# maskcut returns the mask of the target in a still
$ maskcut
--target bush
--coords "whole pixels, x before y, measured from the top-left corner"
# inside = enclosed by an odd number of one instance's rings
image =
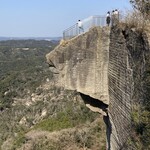
[[[131,13],[131,11],[127,13],[125,19],[125,23],[131,28],[136,28],[138,30],[143,31],[141,32],[146,31],[147,31],[149,27],[149,23],[150,23],[147,19],[146,21],[142,14],[140,13],[139,12],[135,10],[136,11],[132,11]]]
[[[47,119],[43,121],[36,125],[35,126],[34,128],[36,129],[40,128],[40,129],[49,131],[52,132],[50,131],[55,131],[67,128],[71,128],[72,127],[72,123],[71,122],[68,115],[66,113],[62,113],[60,112],[56,117]]]
[[[148,0],[130,0],[131,5],[132,3],[133,8],[137,10],[142,14],[145,19],[149,19],[147,18],[150,17],[150,1]]]

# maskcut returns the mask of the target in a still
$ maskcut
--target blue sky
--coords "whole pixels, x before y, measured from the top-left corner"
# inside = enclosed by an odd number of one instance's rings
[[[84,19],[92,15],[105,15],[110,9],[110,11],[117,8],[118,9],[122,11],[127,10],[131,8],[131,5],[129,4],[129,0],[0,0],[0,36],[19,37],[53,37],[62,36],[62,31],[76,23],[78,19]]]

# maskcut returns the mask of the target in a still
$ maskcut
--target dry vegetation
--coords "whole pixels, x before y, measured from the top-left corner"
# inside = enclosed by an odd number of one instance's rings
[[[142,14],[138,11],[134,10],[135,11],[131,11],[127,12],[127,13],[124,19],[125,24],[129,26],[127,27],[133,28],[137,30],[142,32],[146,32],[150,30],[150,21],[149,19],[145,19]]]
[[[129,149],[137,150],[149,150],[150,148],[150,97],[150,47],[150,14],[143,13],[137,9],[133,10],[135,11],[129,12],[128,12],[125,18],[125,26],[129,27],[133,32],[137,31],[136,33],[140,34],[141,39],[142,40],[138,42],[142,42],[144,38],[148,40],[141,49],[138,49],[136,45],[139,45],[136,42],[134,54],[139,52],[143,53],[144,59],[139,62],[134,62],[136,66],[140,69],[141,69],[142,65],[142,61],[144,61],[144,72],[137,72],[138,68],[135,72],[134,77],[134,84],[137,84],[137,87],[134,87],[140,89],[140,88],[143,90],[137,90],[137,92],[134,92],[134,96],[135,101],[132,110],[131,119],[132,117],[132,127],[131,136],[128,141],[128,145]],[[140,81],[139,78],[137,80],[137,76],[140,76]],[[138,56],[134,56],[137,57],[138,59]]]

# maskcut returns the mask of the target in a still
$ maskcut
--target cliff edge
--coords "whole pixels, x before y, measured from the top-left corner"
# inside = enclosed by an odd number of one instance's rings
[[[134,29],[130,29],[124,26],[117,26],[112,28],[106,27],[94,27],[88,32],[78,36],[68,41],[64,41],[50,53],[46,55],[47,61],[49,63],[50,69],[54,72],[56,85],[63,87],[66,89],[75,90],[80,93],[87,106],[93,111],[98,112],[102,114],[107,128],[107,150],[116,150],[123,149],[128,141],[131,129],[131,121],[132,107],[136,101],[143,101],[143,95],[138,92],[143,90],[142,78],[145,71],[147,63],[145,61],[149,56],[150,52],[149,47],[149,42],[148,38],[146,34],[142,34]]]

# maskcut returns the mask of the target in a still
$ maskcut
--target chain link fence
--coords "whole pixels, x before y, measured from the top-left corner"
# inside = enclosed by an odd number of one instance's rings
[[[80,31],[80,30],[77,23],[67,29],[63,31],[63,39],[66,40],[70,39],[78,35],[86,32],[89,31],[90,28],[96,26],[104,26],[107,24],[105,23],[106,17],[104,16],[100,16],[96,15],[98,16],[90,16],[90,17],[83,20],[82,21],[82,25],[83,31]]]

